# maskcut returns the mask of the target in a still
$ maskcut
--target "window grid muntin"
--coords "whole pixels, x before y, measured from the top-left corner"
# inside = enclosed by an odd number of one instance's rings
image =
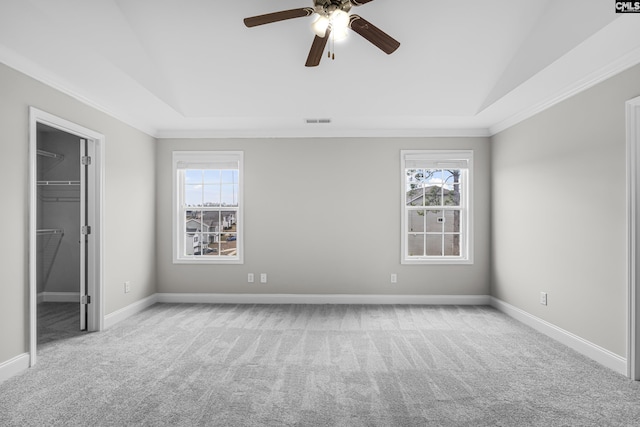
[[[237,222],[239,211],[238,205],[239,177],[239,169],[183,169],[179,171],[180,177],[179,182],[182,187],[180,205],[180,217],[184,226],[182,230],[183,236],[183,243],[180,256],[197,259],[203,257],[210,259],[233,257],[237,256],[238,249],[237,234],[238,236]],[[185,197],[188,193],[187,189],[191,187],[194,197],[198,186],[200,187],[200,195],[199,200],[194,198],[192,203],[186,203]],[[205,194],[207,190],[215,190],[215,186],[219,189],[217,201],[207,201]],[[231,204],[226,204],[223,195],[223,188],[225,187],[232,186]],[[195,221],[200,223],[200,228],[192,232],[187,225],[189,221]],[[207,216],[211,217],[210,224],[205,223]],[[216,213],[217,221],[212,218],[211,213]],[[187,215],[190,212],[196,213],[195,217]],[[225,213],[234,215],[230,219]],[[225,240],[232,236],[236,237],[232,240]]]
[[[442,207],[406,206],[406,229],[405,231],[407,236],[423,236],[423,250],[421,255],[412,255],[408,243],[406,253],[409,258],[416,258],[435,257],[439,258],[444,257],[453,257],[458,258],[463,255],[464,241],[464,208],[441,206]],[[422,226],[422,231],[419,231],[411,229],[412,222],[410,217],[412,212],[420,212],[418,211],[431,212],[443,212],[443,215],[437,215],[437,217],[444,217],[445,221],[441,225],[441,230],[435,231],[429,231],[427,223],[428,217],[425,213]],[[427,242],[428,236],[441,236],[441,253],[444,255],[429,255],[426,253],[428,247]],[[459,231],[446,231],[448,221],[444,212],[459,212],[460,216]],[[445,247],[446,241],[446,236],[459,236],[458,255],[446,255]]]
[[[239,151],[173,151],[174,186],[174,263],[199,263],[234,264],[243,263],[243,231],[242,218],[243,214],[242,195],[243,153]],[[201,216],[214,214],[218,216],[232,214],[235,219],[233,227],[221,229],[216,233],[209,233],[198,226],[199,231],[188,233],[186,223],[186,211],[199,211]],[[185,184],[215,184],[216,190],[227,184],[230,191],[216,191],[223,196],[212,200],[206,192],[206,187],[199,187],[202,192],[188,200],[189,203],[185,204]],[[187,240],[196,235],[200,238],[204,236],[218,251],[200,251],[200,255],[192,255],[193,251],[189,252]],[[196,179],[185,179],[185,173],[193,173],[194,170],[197,175]],[[222,221],[213,221],[220,225]]]
[[[204,257],[212,258],[215,257],[223,258],[228,257],[233,257],[237,255],[238,248],[237,237],[239,233],[238,224],[239,208],[226,206],[214,208],[212,207],[193,207],[182,205],[180,215],[184,228],[182,231],[184,239],[181,254],[184,257],[191,257],[195,258]],[[217,220],[209,225],[205,221],[207,216],[211,216],[212,212],[216,214]],[[199,222],[200,226],[195,229],[190,229],[188,225],[189,221]],[[199,250],[196,250],[195,243],[198,243]],[[229,237],[235,237],[232,241]],[[189,215],[190,212],[196,215]],[[193,236],[198,236],[195,240]]]
[[[181,170],[182,176],[181,184],[183,187],[183,193],[185,196],[192,194],[194,198],[199,192],[198,203],[187,203],[186,199],[181,200],[181,204],[191,207],[237,207],[239,194],[239,169],[185,169]],[[208,200],[206,194],[217,194],[217,200],[214,199]],[[196,175],[199,175],[199,181],[195,181]],[[218,175],[218,180],[215,179],[215,175]]]
[[[469,150],[401,150],[401,161],[403,175],[403,252],[402,263],[472,263],[471,232],[471,213],[470,209],[471,185],[470,178],[471,174],[473,153]],[[447,227],[446,221],[441,229],[434,231],[425,229],[421,231],[411,230],[411,216],[414,212],[427,209],[436,211],[441,210],[453,210],[459,212],[459,224],[457,231],[452,231],[452,227]],[[412,182],[418,187],[429,187],[429,174],[425,174],[423,180],[411,180],[407,172],[412,171],[432,171],[432,178],[445,177],[438,189],[441,200],[437,203],[428,203],[426,196],[421,203],[415,203],[415,199],[421,196],[413,193],[414,207],[408,197]],[[459,201],[453,202],[449,197],[442,197],[446,187],[453,187],[453,175],[444,173],[447,169],[460,171],[457,185]],[[427,255],[428,247],[426,243],[427,236],[435,236],[440,239],[439,247],[444,255],[438,256]],[[412,236],[418,236],[423,241],[420,254],[416,254],[411,248]],[[458,255],[453,252],[454,243],[458,244]],[[453,235],[457,237],[457,243],[453,239]],[[431,184],[438,184],[436,179]],[[427,164],[435,166],[422,166]]]

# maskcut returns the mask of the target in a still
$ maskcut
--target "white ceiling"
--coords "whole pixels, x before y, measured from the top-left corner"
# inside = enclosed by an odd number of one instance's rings
[[[550,105],[640,61],[640,14],[616,15],[613,0],[376,0],[352,10],[401,42],[399,50],[388,56],[352,31],[346,41],[336,45],[336,60],[323,59],[319,67],[307,69],[304,65],[313,37],[310,16],[247,29],[242,22],[245,17],[313,5],[311,0],[0,0],[0,61],[76,97],[156,137],[209,137],[490,135]],[[306,124],[309,118],[331,118],[331,124]]]

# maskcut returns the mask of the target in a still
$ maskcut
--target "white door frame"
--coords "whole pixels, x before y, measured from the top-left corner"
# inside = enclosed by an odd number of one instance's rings
[[[93,213],[91,219],[91,237],[89,241],[91,255],[87,261],[90,274],[88,278],[88,293],[92,298],[88,312],[87,331],[101,331],[104,326],[103,305],[103,236],[104,156],[105,136],[101,134],[36,108],[29,107],[29,156],[30,160],[29,173],[30,204],[29,209],[29,314],[30,318],[29,335],[29,345],[30,367],[36,364],[37,337],[37,265],[36,261],[37,253],[36,241],[37,229],[37,123],[43,124],[91,141],[95,151],[92,160],[95,173],[89,175],[96,178],[88,181],[90,197],[87,201]]]
[[[628,328],[627,351],[627,375],[634,380],[640,380],[640,316],[638,312],[640,308],[640,228],[640,100],[640,96],[626,102],[627,152],[627,208],[628,272]]]

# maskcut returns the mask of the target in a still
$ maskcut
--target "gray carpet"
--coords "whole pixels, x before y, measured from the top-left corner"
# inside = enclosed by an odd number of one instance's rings
[[[640,425],[640,385],[589,360],[491,308],[446,306],[216,305],[158,304],[102,333],[84,334],[40,346],[38,366],[0,385],[0,426],[84,426],[175,425],[194,426],[623,426]]]

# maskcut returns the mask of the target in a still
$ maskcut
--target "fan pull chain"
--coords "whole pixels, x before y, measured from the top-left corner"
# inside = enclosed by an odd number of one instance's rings
[[[333,60],[335,60],[335,34],[332,30],[331,34],[330,47],[329,57]]]
[[[331,44],[333,37],[333,32],[331,32],[329,36],[329,39],[327,45],[327,57],[330,58],[331,58],[331,51],[332,49]],[[331,30],[331,25],[329,25],[328,29]]]

